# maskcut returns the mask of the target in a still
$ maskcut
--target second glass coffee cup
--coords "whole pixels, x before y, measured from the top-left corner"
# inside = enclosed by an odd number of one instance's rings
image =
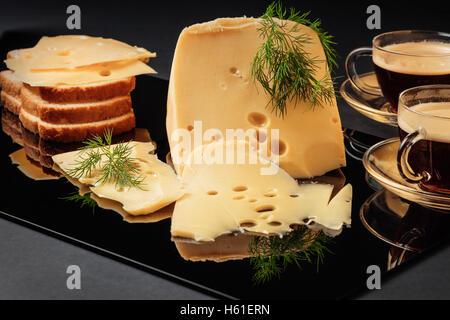
[[[441,32],[412,30],[405,30],[386,33],[379,35],[373,39],[373,48],[360,48],[353,51],[348,55],[346,62],[347,75],[353,85],[362,91],[374,95],[384,96],[391,106],[391,111],[397,113],[398,107],[398,101],[400,93],[407,89],[423,85],[442,84],[450,84],[450,34]],[[356,68],[356,62],[360,56],[371,55],[379,87],[370,86],[359,78]]]
[[[428,85],[409,89],[400,94],[399,100],[398,121],[401,144],[398,154],[398,168],[400,173],[406,181],[416,184],[427,191],[450,194],[450,85]]]

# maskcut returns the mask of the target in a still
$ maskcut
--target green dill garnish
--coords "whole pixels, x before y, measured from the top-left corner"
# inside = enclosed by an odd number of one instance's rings
[[[93,213],[94,212],[97,205],[96,201],[90,197],[89,193],[83,194],[85,195],[80,195],[78,191],[74,191],[76,192],[71,193],[68,195],[60,198],[60,199],[68,201],[72,201],[78,203],[80,203],[80,207],[82,208],[86,206],[92,208]]]
[[[261,26],[258,30],[265,41],[256,54],[251,65],[251,74],[254,80],[260,83],[271,98],[269,102],[272,106],[272,111],[284,117],[287,111],[286,102],[302,100],[307,101],[311,107],[327,102],[331,104],[334,97],[334,84],[332,79],[327,77],[318,80],[314,76],[321,62],[307,52],[304,45],[311,42],[307,35],[299,34],[297,30],[298,24],[306,25],[316,32],[321,42],[325,52],[328,67],[331,73],[337,65],[336,58],[337,54],[333,47],[335,43],[332,39],[333,37],[321,28],[321,21],[317,19],[313,21],[309,19],[310,12],[301,14],[292,7],[288,10],[284,9],[280,2],[272,2],[261,17]],[[282,20],[289,20],[295,22],[290,28],[287,22]]]
[[[255,272],[253,276],[254,283],[259,284],[263,284],[275,278],[279,278],[289,264],[294,264],[301,269],[301,263],[306,262],[311,264],[315,262],[318,270],[319,266],[323,261],[326,252],[330,252],[326,245],[332,240],[322,232],[318,233],[313,232],[304,226],[298,226],[296,229],[283,237],[273,236],[268,237],[264,236],[258,236],[254,237],[249,246],[250,262]]]
[[[85,176],[89,176],[94,173],[98,173],[99,177],[96,183],[114,183],[116,188],[129,187],[134,187],[141,188],[144,178],[140,173],[139,165],[137,161],[131,157],[132,149],[129,142],[123,142],[112,146],[112,130],[105,130],[104,137],[96,136],[83,142],[84,146],[80,148],[81,152],[80,158],[76,160],[73,168],[68,170],[67,174],[74,178],[78,179]]]

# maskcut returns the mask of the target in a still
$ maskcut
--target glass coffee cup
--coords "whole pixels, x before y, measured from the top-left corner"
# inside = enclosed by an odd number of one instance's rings
[[[362,91],[373,95],[384,96],[391,106],[391,111],[397,114],[399,94],[409,88],[425,85],[440,84],[450,84],[450,34],[432,31],[406,30],[384,33],[374,38],[372,48],[360,48],[353,51],[348,55],[346,62],[347,75],[354,86]],[[356,62],[360,56],[371,55],[379,87],[372,86],[362,81],[356,70]]]
[[[417,184],[426,191],[450,194],[450,85],[428,85],[409,89],[401,93],[399,97],[398,114],[398,123],[401,142],[397,158],[397,163],[400,173],[405,180],[411,183]]]

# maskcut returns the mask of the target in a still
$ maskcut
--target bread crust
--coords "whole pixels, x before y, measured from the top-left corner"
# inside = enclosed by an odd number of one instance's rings
[[[114,136],[132,130],[135,126],[135,116],[132,110],[128,113],[122,116],[110,119],[104,121],[85,123],[77,125],[57,125],[45,122],[28,113],[25,109],[22,109],[19,117],[23,126],[28,130],[39,135],[42,139],[51,141],[64,142],[77,142],[82,141],[95,135],[103,135],[106,129],[112,129]]]
[[[76,124],[101,121],[117,117],[129,113],[132,107],[132,103],[130,94],[108,100],[73,105],[65,104],[49,104],[27,88],[24,88],[21,93],[22,107],[28,111],[29,113],[38,117],[43,121],[55,124]]]
[[[16,115],[19,115],[22,104],[20,98],[17,98],[13,96],[5,91],[2,90],[0,94],[0,99],[2,104],[5,108],[6,109]]]
[[[0,86],[2,90],[2,92],[5,92],[12,96],[16,97],[20,97],[20,92],[23,86],[22,82],[21,82],[14,78],[14,73],[10,70],[5,70],[0,72]]]
[[[121,80],[99,83],[92,85],[68,86],[46,87],[33,87],[27,84],[24,85],[24,87],[41,97],[44,100],[51,103],[76,103],[93,102],[107,100],[121,96],[129,95],[129,93],[135,89],[135,77],[130,77]]]

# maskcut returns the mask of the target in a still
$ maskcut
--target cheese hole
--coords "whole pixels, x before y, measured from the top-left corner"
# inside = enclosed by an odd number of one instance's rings
[[[276,193],[272,192],[264,194],[265,197],[275,197],[278,195]]]
[[[232,67],[229,69],[230,73],[231,73],[235,75],[239,73],[239,70],[237,68],[233,67]]]
[[[216,195],[219,193],[217,191],[213,190],[209,191],[206,193],[209,195]]]
[[[237,186],[233,188],[233,191],[238,192],[242,192],[247,190],[249,189],[245,186]]]
[[[296,198],[300,196],[297,194],[291,194],[290,197],[292,198]]]
[[[26,59],[30,59],[34,57],[33,56],[29,54],[25,56]]]
[[[273,144],[272,142],[272,146],[271,149],[272,153],[279,155],[283,155],[286,152],[287,148],[286,144],[283,141],[279,140],[277,144],[275,140]],[[278,143],[278,148],[276,148],[276,146]]]
[[[57,54],[57,55],[62,56],[68,56],[70,54],[70,50],[66,50],[62,51],[59,51]]]
[[[260,213],[274,211],[275,209],[276,208],[272,205],[264,205],[262,206],[261,206],[255,209],[256,211]]]
[[[236,196],[231,199],[235,200],[241,200],[245,198],[245,196],[241,195],[237,196]]]
[[[257,199],[249,199],[248,202],[253,203],[257,201]]]
[[[338,119],[333,117],[332,120],[333,123],[337,123],[338,121]]]
[[[272,221],[268,223],[268,225],[273,226],[280,226],[282,223],[278,221]]]
[[[255,137],[258,142],[260,143],[264,143],[267,139],[267,134],[263,131],[257,130],[256,133]]]
[[[101,76],[106,77],[111,75],[111,71],[107,70],[103,70],[99,72],[100,77]]]
[[[188,131],[191,131],[195,128],[191,125],[188,125],[187,128]]]
[[[155,172],[151,170],[147,170],[145,173],[149,175],[156,175],[156,173]]]
[[[255,227],[256,225],[256,221],[252,220],[244,220],[240,221],[240,227],[247,228]]]
[[[247,118],[250,123],[251,124],[258,127],[263,127],[267,125],[268,121],[268,120],[267,116],[261,113],[255,112],[253,112],[249,114]]]

